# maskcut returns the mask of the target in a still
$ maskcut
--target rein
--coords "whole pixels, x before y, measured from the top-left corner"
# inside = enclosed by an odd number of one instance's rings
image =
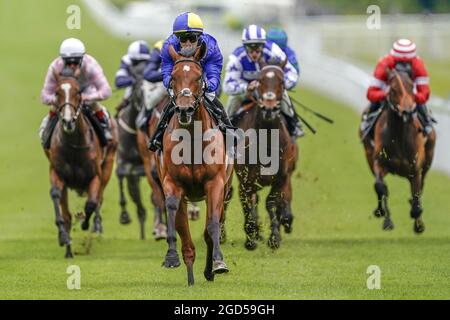
[[[391,100],[389,95],[386,100],[389,108],[390,109],[400,117],[402,118],[405,123],[408,119],[413,119],[413,115],[417,113],[417,109],[415,106],[413,110],[406,110],[400,111],[399,104],[394,105]],[[399,81],[403,96],[407,94],[403,81],[400,76],[398,72],[394,69],[394,77]]]
[[[200,67],[202,74],[201,80],[202,88],[199,94],[194,94],[189,88],[185,88],[178,92],[174,93],[173,93],[169,91],[169,94],[172,105],[174,105],[176,111],[181,109],[180,108],[176,102],[177,98],[181,95],[186,97],[190,97],[192,96],[195,98],[193,106],[193,110],[189,113],[193,114],[198,108],[200,104],[204,97],[205,89],[204,91],[205,86],[205,82],[203,78],[203,69],[201,65],[198,61],[191,59],[187,58],[183,58],[176,61],[175,60],[174,66],[180,63],[184,62],[188,62],[193,63]]]

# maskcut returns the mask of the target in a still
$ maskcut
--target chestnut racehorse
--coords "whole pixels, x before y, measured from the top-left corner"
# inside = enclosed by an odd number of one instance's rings
[[[423,129],[419,120],[414,99],[414,84],[408,74],[394,70],[389,72],[389,91],[385,107],[375,125],[373,138],[367,135],[363,142],[368,163],[376,180],[375,188],[378,198],[378,206],[374,213],[375,217],[384,217],[383,230],[390,230],[394,227],[390,215],[387,202],[388,198],[388,190],[383,178],[389,173],[395,174],[408,179],[411,187],[411,208],[410,215],[414,220],[414,232],[422,233],[425,227],[421,217],[422,213],[421,198],[423,190],[425,177],[431,165],[433,159],[436,136],[435,129],[427,136],[423,133]],[[362,137],[362,131],[359,136]]]
[[[88,230],[90,216],[95,212],[93,232],[102,233],[100,210],[102,203],[104,190],[110,178],[113,168],[114,157],[117,147],[117,129],[114,119],[111,118],[113,139],[106,147],[102,148],[99,140],[91,124],[84,114],[81,98],[80,86],[78,82],[79,70],[77,70],[73,77],[62,77],[58,74],[54,74],[57,84],[56,94],[59,120],[52,136],[50,149],[45,151],[50,163],[50,177],[51,189],[50,194],[54,205],[55,217],[55,222],[58,229],[58,239],[61,246],[66,245],[66,258],[72,257],[70,233],[72,217],[68,205],[68,188],[76,191],[80,195],[87,193],[88,197],[85,207],[85,218],[81,226],[83,230]]]
[[[238,161],[235,165],[236,174],[239,180],[239,194],[244,213],[245,221],[244,228],[247,238],[244,246],[249,250],[255,249],[257,245],[257,240],[261,239],[257,208],[258,200],[257,192],[265,186],[270,186],[271,190],[266,200],[266,208],[269,214],[271,222],[270,226],[271,232],[268,241],[268,246],[274,249],[279,247],[281,238],[279,226],[283,225],[286,233],[290,233],[292,229],[293,214],[291,208],[292,194],[291,179],[298,157],[298,148],[295,142],[288,132],[284,118],[281,113],[281,104],[284,88],[284,74],[283,67],[286,61],[280,65],[266,65],[264,61],[259,64],[263,67],[260,72],[257,93],[258,99],[251,98],[252,102],[244,105],[234,117],[233,124],[245,132],[250,129],[256,129],[256,133],[265,130],[269,132],[267,136],[271,136],[270,131],[279,131],[279,140],[273,141],[269,138],[266,146],[262,145],[258,136],[258,141],[241,141],[246,144],[245,163]],[[261,169],[264,167],[259,158],[253,163],[248,162],[252,144],[267,149],[268,154],[276,152],[279,159],[279,169],[274,173],[262,174]]]
[[[207,209],[204,239],[207,245],[206,266],[204,270],[204,275],[207,280],[214,281],[214,275],[229,271],[224,261],[220,243],[221,225],[224,221],[224,203],[231,187],[232,165],[227,165],[225,142],[222,133],[217,129],[213,119],[205,108],[203,69],[200,62],[206,51],[205,45],[201,45],[196,51],[192,58],[181,57],[171,45],[169,49],[170,55],[175,63],[172,74],[171,86],[173,93],[169,107],[173,107],[175,112],[166,129],[163,139],[163,151],[155,153],[156,165],[163,190],[168,218],[168,250],[163,264],[167,267],[176,267],[180,264],[176,248],[176,230],[181,238],[183,259],[187,269],[188,285],[194,285],[193,267],[195,256],[195,248],[190,234],[187,211],[187,200],[192,201],[206,200]],[[187,144],[192,146],[190,154],[184,150],[183,158],[189,158],[188,162],[174,162],[172,151],[181,143],[172,139],[177,133],[189,133]],[[211,163],[203,158],[199,163],[193,161],[196,142],[200,147],[201,155],[209,145],[214,144],[215,158],[219,160]],[[201,123],[202,138],[205,132],[212,132],[210,141],[194,141],[194,126]]]

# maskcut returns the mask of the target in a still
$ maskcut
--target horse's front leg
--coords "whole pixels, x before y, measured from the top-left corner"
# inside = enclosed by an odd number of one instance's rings
[[[420,171],[421,170],[417,170],[414,175],[410,180],[412,198],[411,201],[411,209],[410,213],[411,217],[415,220],[414,225],[414,231],[417,233],[421,233],[425,230],[425,226],[423,221],[421,217],[423,210],[421,204],[422,175]]]
[[[141,196],[139,176],[135,175],[128,175],[127,178],[128,191],[131,197],[137,208],[138,218],[140,225],[140,239],[145,241],[145,231],[146,211],[141,200]]]
[[[205,277],[209,280],[207,276],[208,270],[207,269],[211,262],[212,269],[211,270],[212,274],[218,274],[228,272],[228,268],[223,260],[223,255],[221,250],[220,241],[221,227],[220,229],[224,207],[224,189],[225,185],[222,176],[217,176],[213,180],[209,181],[205,184],[205,189],[207,205],[207,211],[206,228],[204,236],[208,247],[206,268],[205,269]],[[212,261],[208,260],[208,258],[212,258]]]
[[[58,231],[58,239],[60,247],[61,246],[65,245],[70,247],[70,237],[68,232],[65,227],[65,222],[63,217],[61,213],[61,208],[60,206],[64,188],[65,188],[64,183],[59,177],[56,172],[52,167],[50,170],[50,180],[51,186],[50,195],[52,199],[54,207],[55,217],[55,223],[57,227]]]
[[[279,217],[281,225],[283,225],[286,233],[291,233],[292,231],[293,216],[291,208],[292,194],[291,177],[289,174],[285,179],[282,185],[281,190],[280,201],[277,214]]]
[[[69,241],[70,239],[70,234],[72,223],[71,225],[72,220],[72,216],[69,210],[68,201],[68,192],[66,187],[65,187],[62,192],[61,202],[61,206],[64,222],[65,220],[65,229],[67,233],[69,236]],[[65,257],[68,258],[73,258],[70,241],[68,242],[70,243],[66,243],[66,253]]]
[[[176,224],[176,229],[181,238],[182,246],[182,251],[183,259],[187,269],[188,282],[188,286],[194,285],[194,281],[193,266],[195,259],[195,247],[190,234],[187,209],[187,204],[185,200],[182,200],[179,207],[175,220]]]
[[[167,268],[171,268],[178,267],[180,263],[176,247],[176,235],[175,226],[176,214],[179,208],[181,200],[183,196],[182,191],[179,187],[178,188],[172,178],[168,175],[166,175],[163,182],[163,187],[165,198],[165,202],[167,214],[167,241],[169,246],[163,265]]]
[[[379,161],[375,158],[373,170],[376,180],[374,186],[377,194],[378,200],[378,206],[376,210],[375,208],[374,215],[377,217],[384,217],[383,230],[392,230],[394,227],[393,223],[390,217],[390,212],[388,208],[388,190],[387,186],[384,181],[384,178],[387,173],[386,169],[380,165]]]
[[[245,247],[248,250],[252,250],[256,249],[257,245],[257,240],[260,240],[259,237],[258,212],[257,214],[257,194],[252,190],[247,189],[252,187],[250,187],[250,183],[239,183],[239,195],[241,204],[243,208],[244,216],[244,230],[246,234],[246,238]]]
[[[126,199],[124,191],[124,184],[123,186],[124,175],[120,174],[117,175],[119,184],[120,202],[121,210],[119,222],[124,225],[131,223],[131,219],[128,212],[127,213],[126,204]]]
[[[91,180],[91,181],[88,188],[88,199],[85,205],[85,218],[82,224],[81,225],[82,230],[88,230],[89,226],[89,221],[92,214],[97,208],[99,204],[99,193],[101,185],[101,181],[98,175]]]
[[[269,214],[270,222],[270,226],[271,232],[267,243],[270,248],[274,249],[278,249],[280,245],[281,240],[280,227],[280,219],[277,214],[278,209],[283,202],[281,190],[280,186],[277,184],[273,185],[269,194],[266,200],[266,208]]]

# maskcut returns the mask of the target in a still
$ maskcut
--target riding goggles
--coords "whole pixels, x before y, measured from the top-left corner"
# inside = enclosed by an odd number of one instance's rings
[[[74,65],[78,65],[77,66],[81,65],[82,59],[84,58],[80,57],[67,57],[62,59],[64,60],[66,66]]]
[[[253,43],[249,44],[245,44],[245,47],[248,52],[257,51],[257,52],[261,52],[263,50],[264,44],[260,43]]]
[[[199,38],[200,35],[198,33],[190,32],[187,32],[183,33],[177,34],[179,41],[183,43],[189,41],[192,43],[196,42]]]

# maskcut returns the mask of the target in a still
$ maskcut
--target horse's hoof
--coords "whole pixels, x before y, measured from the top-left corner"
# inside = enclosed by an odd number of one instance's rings
[[[282,225],[284,226],[284,229],[285,233],[289,234],[290,233],[292,232],[292,226],[291,224]]]
[[[385,216],[385,214],[384,210],[380,209],[382,208],[379,208],[375,209],[373,213],[375,217],[379,218]]]
[[[424,222],[420,219],[416,219],[414,223],[414,231],[416,234],[420,234],[424,232],[425,228]]]
[[[274,249],[278,249],[280,246],[281,236],[280,238],[279,234],[274,234],[272,233],[269,238],[268,243],[267,243],[270,248],[276,250]]]
[[[180,261],[177,253],[172,253],[168,252],[163,263],[163,266],[166,268],[176,268],[180,266]]]
[[[66,259],[73,258],[73,256],[72,252],[70,248],[70,246],[68,246],[66,252],[65,257]]]
[[[214,272],[213,274],[211,270],[206,271],[208,270],[205,269],[204,274],[206,280],[209,281],[214,281]]]
[[[228,268],[223,260],[215,260],[217,261],[213,261],[212,273],[214,274],[218,274],[227,273],[229,272]]]
[[[120,224],[125,225],[129,224],[131,223],[131,219],[129,213],[125,211],[123,211],[122,213],[121,211],[120,218]]]
[[[394,229],[394,225],[391,219],[389,219],[385,218],[383,223],[383,227],[382,227],[384,231],[389,231]]]
[[[69,245],[70,243],[70,238],[69,234],[65,231],[59,231],[58,236],[58,241],[60,246]]]
[[[103,228],[101,223],[95,223],[95,221],[93,227],[92,232],[95,233],[102,234],[103,232]]]
[[[250,240],[246,240],[245,245],[245,247],[246,249],[251,251],[256,249],[257,247],[257,242]]]
[[[84,220],[81,224],[81,229],[85,231],[89,229],[89,225],[90,225],[88,220]]]

